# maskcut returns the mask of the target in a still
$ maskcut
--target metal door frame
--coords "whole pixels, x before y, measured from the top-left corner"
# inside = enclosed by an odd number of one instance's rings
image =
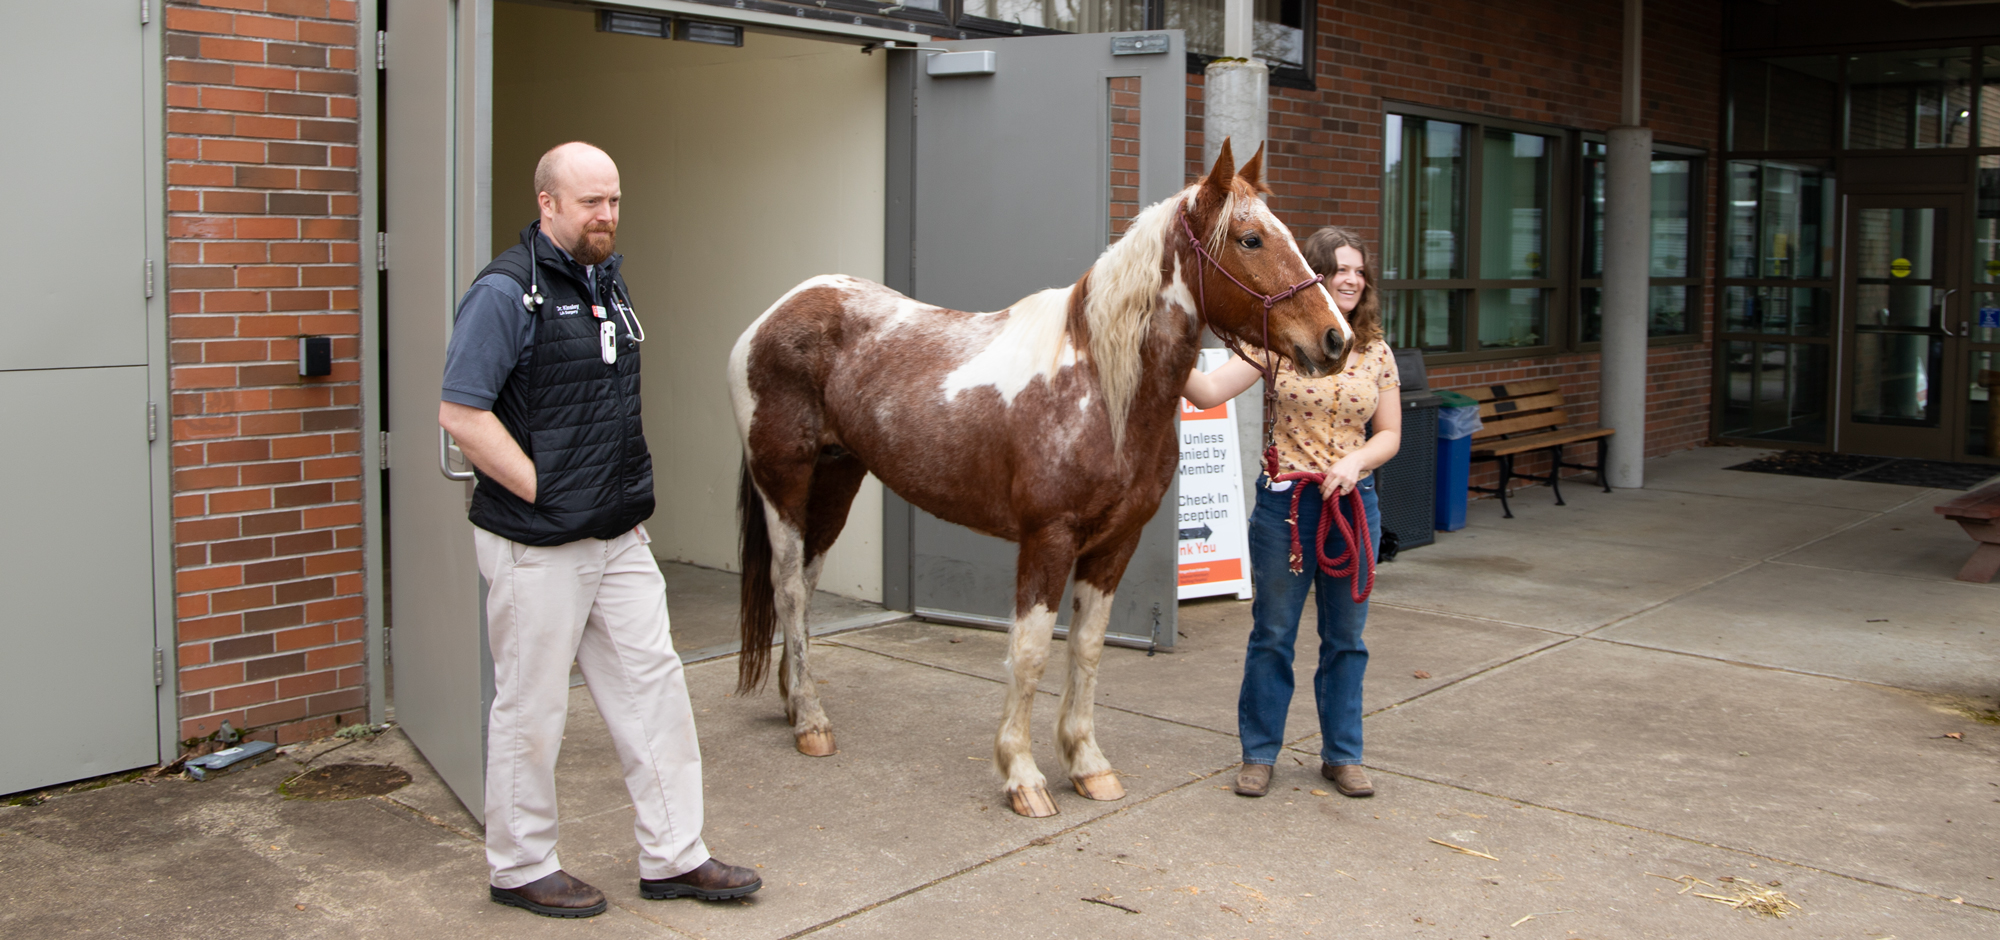
[[[1894,193],[1865,192],[1847,194],[1842,201],[1836,335],[1834,439],[1839,453],[1871,453],[1906,449],[1895,440],[1933,434],[1941,436],[1942,453],[1879,453],[1886,456],[1957,460],[1964,450],[1963,401],[1949,392],[1960,389],[1959,374],[1963,372],[1967,340],[1951,332],[1952,309],[1963,311],[1971,298],[1965,261],[1970,255],[1970,221],[1963,218],[1965,197],[1960,191]],[[1862,210],[1875,209],[1931,208],[1936,212],[1933,291],[1948,291],[1940,321],[1942,352],[1939,368],[1930,385],[1939,423],[1935,430],[1858,425],[1853,422],[1855,361],[1858,350],[1858,253],[1861,247],[1852,230]]]
[[[156,424],[149,449],[154,646],[160,667],[155,699],[159,762],[165,763],[179,754],[178,645],[172,490],[173,410],[171,406],[168,306],[171,285],[167,256],[165,196],[166,191],[164,9],[141,24],[141,71],[144,249],[152,271],[150,296],[145,297],[147,392]]]
[[[391,316],[390,331],[401,333],[414,319],[438,316],[446,336],[458,291],[491,259],[493,58],[492,49],[496,0],[446,0],[449,37],[387,36],[389,67],[381,76],[385,89],[394,87],[399,69],[444,68],[444,101],[423,104],[444,109],[443,185],[433,201],[399,207],[399,216],[384,221],[382,201],[388,198],[386,168],[372,169],[378,130],[367,116],[382,114],[381,134],[388,133],[387,94],[378,96],[369,82],[362,91],[363,232],[389,230],[389,285],[401,278],[444,278],[443,288]],[[446,485],[440,479],[434,415],[436,383],[420,402],[376,402],[363,419],[365,456],[380,459],[377,434],[387,413],[400,416],[389,428],[404,435],[386,454],[392,480],[401,480],[401,507],[417,500],[446,500],[451,529],[463,535],[451,549],[464,589],[455,602],[447,598],[445,620],[465,624],[457,628],[425,625],[429,629],[465,629],[477,637],[455,635],[444,640],[469,654],[476,641],[478,657],[463,656],[455,668],[480,670],[476,681],[456,672],[452,679],[460,686],[478,682],[482,706],[492,698],[492,672],[484,625],[485,581],[477,575],[470,524],[463,515],[465,484]],[[835,41],[910,41],[910,34],[875,27],[789,17],[674,0],[621,0],[616,7],[697,14],[704,19],[739,23],[751,28]],[[474,773],[484,779],[484,707],[476,718],[481,731],[476,767],[464,741],[446,739],[455,732],[408,722],[409,712],[399,711],[398,720],[432,762],[471,814],[484,820],[480,790],[467,783]],[[363,357],[366,388],[379,388],[381,353],[389,338],[374,326],[388,298],[376,288],[385,282],[364,263]],[[368,546],[371,623],[382,623],[381,570],[385,552],[380,525],[373,525]],[[370,638],[372,710],[385,688],[378,676],[382,638],[378,628]],[[376,487],[364,487],[369,520],[382,520],[383,499]],[[435,8],[438,0],[389,0],[390,7]],[[448,707],[466,709],[470,688],[456,688]],[[389,25],[373,22],[372,4],[365,4],[363,29]],[[414,578],[398,595],[406,599],[417,596]],[[442,376],[442,342],[431,366]],[[430,259],[443,260],[443,271],[424,269]],[[441,723],[454,725],[471,719],[462,713]],[[411,225],[412,216],[426,216],[429,227]],[[424,232],[439,237],[433,244],[417,241]]]

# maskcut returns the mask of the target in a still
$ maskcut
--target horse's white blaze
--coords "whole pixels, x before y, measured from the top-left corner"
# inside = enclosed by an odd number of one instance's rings
[[[1067,314],[1071,288],[1053,288],[1030,295],[1003,311],[1005,320],[986,345],[945,377],[941,389],[947,402],[953,400],[959,392],[982,386],[993,386],[1007,405],[1037,377],[1047,380],[1064,367],[1075,363],[1075,351],[1067,341]]]
[[[1332,313],[1346,340],[1350,343],[1354,337],[1354,332],[1346,316],[1340,310],[1322,280],[1314,288]],[[1271,230],[1282,234],[1283,240],[1305,271],[1312,270],[1297,243],[1286,227],[1265,209],[1264,215],[1269,216]],[[1333,368],[1337,369],[1341,366],[1336,363]]]

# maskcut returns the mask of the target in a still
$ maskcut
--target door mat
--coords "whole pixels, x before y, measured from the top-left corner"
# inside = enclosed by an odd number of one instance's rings
[[[1780,451],[1725,469],[1753,472],[1959,490],[1969,490],[2000,473],[2000,466],[1914,459],[1801,451]]]

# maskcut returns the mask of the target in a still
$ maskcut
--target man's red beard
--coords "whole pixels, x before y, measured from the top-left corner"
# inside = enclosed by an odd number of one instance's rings
[[[571,250],[571,254],[577,262],[586,266],[591,266],[604,262],[613,253],[615,244],[615,225],[597,225],[586,228],[579,236],[576,244]]]

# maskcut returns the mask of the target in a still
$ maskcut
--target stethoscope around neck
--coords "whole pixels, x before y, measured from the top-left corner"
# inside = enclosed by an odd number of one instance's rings
[[[635,344],[645,342],[645,333],[627,294],[617,278],[610,278],[611,303],[620,318],[625,324],[629,335]],[[530,285],[521,298],[529,313],[535,313],[547,302],[538,286],[538,261],[536,243],[540,237],[540,232],[528,240],[530,256]],[[616,362],[616,329],[608,319],[600,324],[600,356],[607,365]]]

